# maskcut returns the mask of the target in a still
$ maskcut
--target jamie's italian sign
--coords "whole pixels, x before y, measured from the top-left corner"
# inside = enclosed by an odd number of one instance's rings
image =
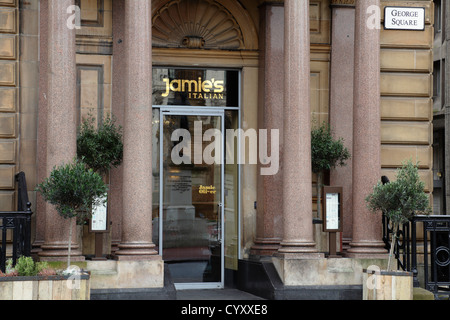
[[[425,8],[401,7],[385,7],[385,12],[384,25],[385,29],[392,30],[416,30],[420,31],[425,29]]]
[[[200,106],[221,107],[239,107],[239,70],[210,69],[191,69],[163,68],[157,67],[153,69],[153,89],[152,93],[153,101],[153,105],[170,105],[191,106],[202,107]]]

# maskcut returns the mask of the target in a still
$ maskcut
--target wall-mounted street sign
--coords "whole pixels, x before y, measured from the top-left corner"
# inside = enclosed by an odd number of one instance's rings
[[[384,28],[390,30],[412,30],[423,31],[425,28],[425,8],[409,7],[385,7]]]

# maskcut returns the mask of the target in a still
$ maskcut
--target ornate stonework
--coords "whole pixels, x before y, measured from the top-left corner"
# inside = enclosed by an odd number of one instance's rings
[[[237,50],[244,49],[244,42],[242,32],[238,23],[230,11],[218,2],[210,0],[172,0],[159,8],[153,18],[153,46],[158,47],[186,48],[195,49],[218,49]]]
[[[331,0],[331,5],[355,5],[355,0]]]

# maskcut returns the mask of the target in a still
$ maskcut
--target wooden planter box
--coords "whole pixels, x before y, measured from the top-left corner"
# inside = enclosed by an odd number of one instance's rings
[[[397,271],[376,271],[363,269],[363,300],[413,300],[413,275],[411,272]]]
[[[90,274],[77,276],[79,280],[73,281],[74,276],[47,276],[20,277],[0,277],[0,300],[90,300]]]

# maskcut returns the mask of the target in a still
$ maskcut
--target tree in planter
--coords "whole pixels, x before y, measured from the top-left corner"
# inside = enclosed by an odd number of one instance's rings
[[[123,157],[123,144],[122,140],[123,134],[121,125],[117,126],[115,117],[108,115],[98,127],[94,126],[96,119],[90,114],[83,121],[80,127],[80,132],[77,137],[77,157],[83,161],[87,166],[100,174],[107,182],[107,176],[111,167],[117,167],[122,163]],[[81,214],[77,220],[77,224],[83,225],[90,216]]]
[[[69,270],[70,264],[72,229],[73,220],[82,212],[91,212],[92,207],[100,205],[106,195],[107,188],[100,175],[89,168],[81,161],[75,159],[73,163],[54,167],[49,177],[37,186],[36,190],[41,193],[44,199],[55,207],[60,216],[70,221],[69,234],[67,267]]]
[[[312,171],[317,174],[317,194],[318,198],[317,203],[317,211],[319,215],[321,211],[321,189],[323,185],[323,173],[337,166],[344,166],[351,155],[347,148],[344,146],[342,137],[336,140],[332,137],[332,133],[329,124],[324,122],[322,125],[316,128],[311,131],[311,151]]]
[[[116,119],[109,116],[105,118],[102,124],[96,129],[94,125],[95,119],[91,114],[82,123],[79,134],[77,138],[77,157],[87,164],[88,167],[102,174],[107,174],[111,167],[118,167],[122,162],[123,157],[122,126],[116,126]]]
[[[366,197],[367,206],[372,212],[376,213],[380,211],[388,217],[393,231],[390,249],[387,270],[391,271],[391,260],[397,236],[397,230],[400,225],[405,223],[412,219],[417,213],[429,214],[431,210],[428,198],[424,191],[424,182],[419,179],[418,168],[410,159],[408,162],[404,163],[401,168],[397,170],[397,180],[384,184],[379,182],[375,185],[372,193]]]

